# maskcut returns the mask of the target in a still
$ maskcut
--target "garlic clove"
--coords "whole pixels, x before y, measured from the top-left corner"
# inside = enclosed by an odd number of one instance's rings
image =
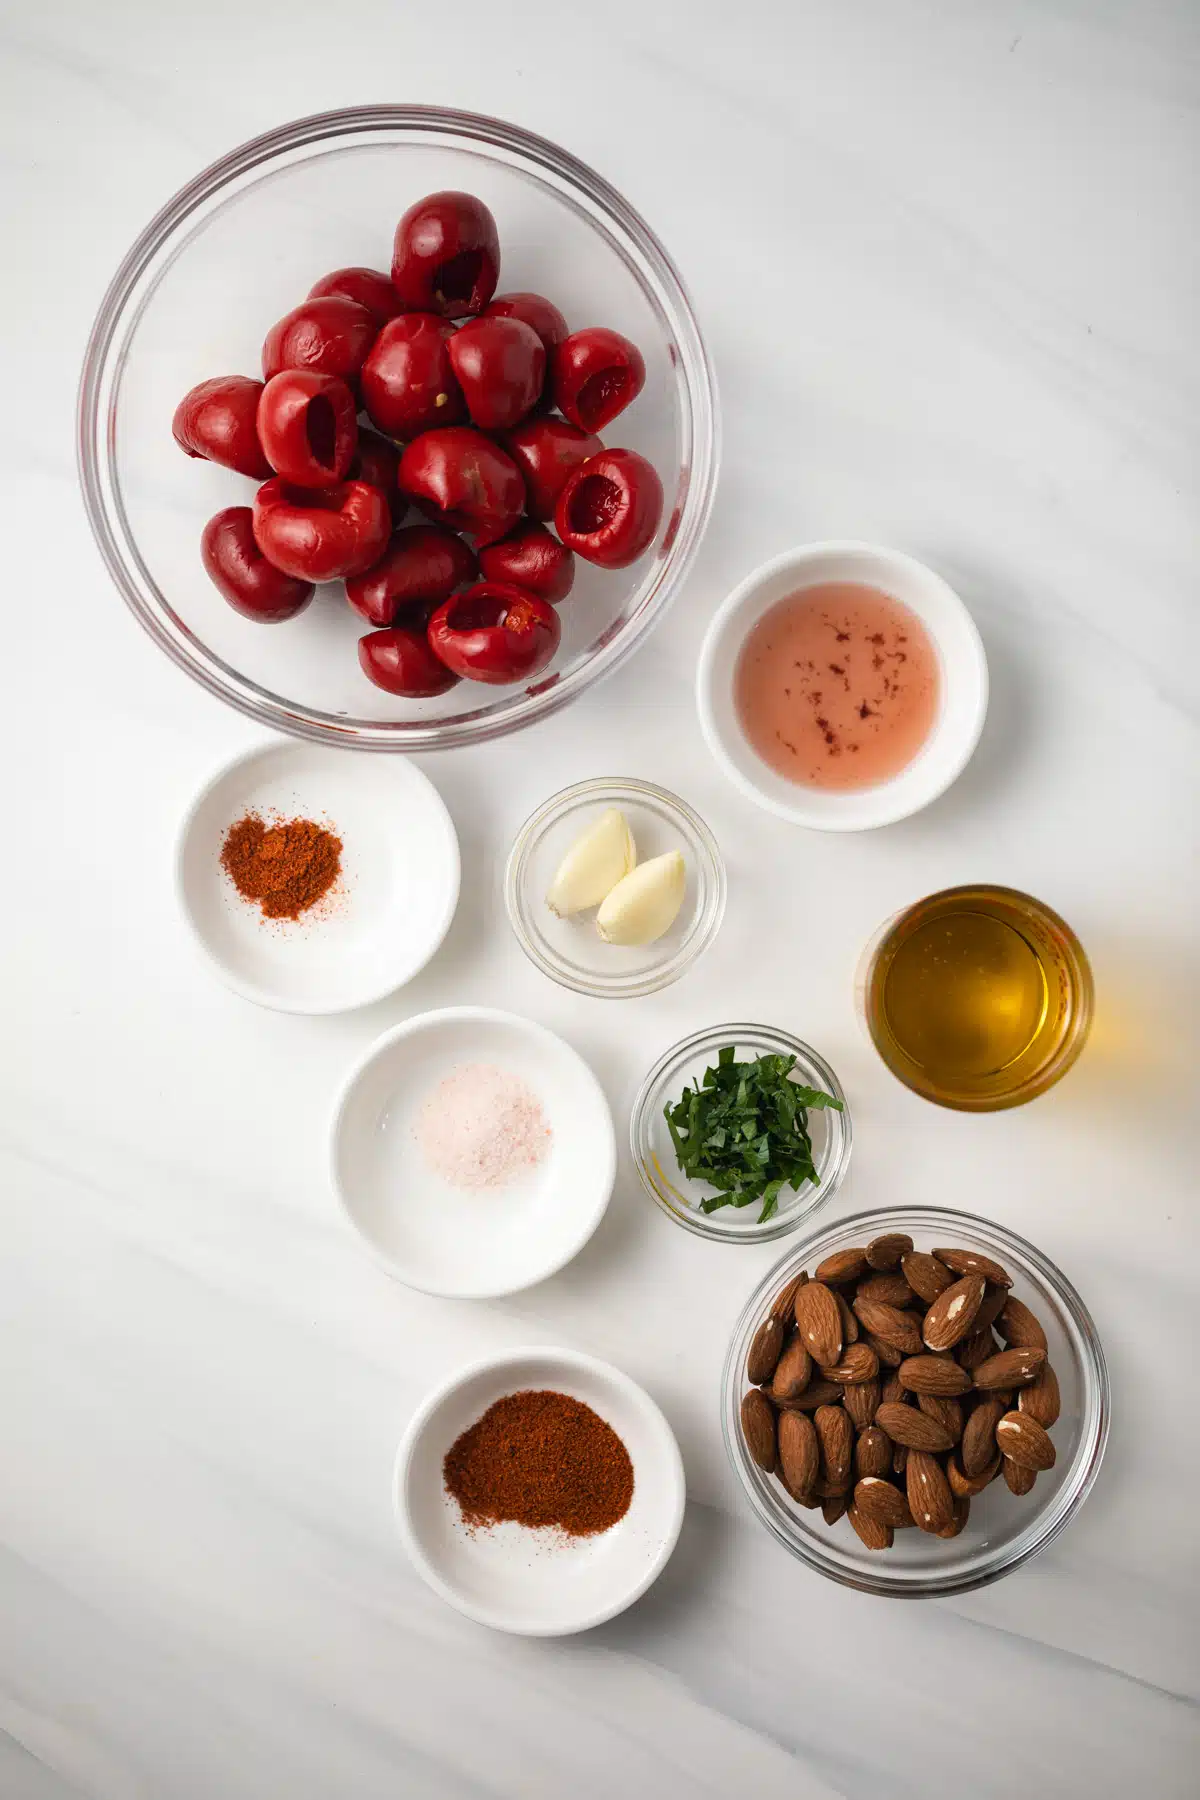
[[[573,843],[560,864],[547,895],[547,905],[557,916],[564,917],[599,905],[610,891],[636,866],[636,847],[627,821],[620,810],[610,807]]]
[[[676,919],[684,899],[686,887],[686,867],[683,855],[676,849],[638,865],[613,887],[601,904],[596,921],[599,934],[608,943],[642,946],[651,944],[664,935]]]

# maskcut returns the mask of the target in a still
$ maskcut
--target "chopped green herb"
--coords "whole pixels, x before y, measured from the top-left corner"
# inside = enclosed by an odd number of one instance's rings
[[[679,1100],[663,1109],[680,1169],[687,1178],[710,1185],[718,1191],[700,1203],[707,1214],[729,1205],[741,1208],[761,1200],[760,1224],[775,1214],[781,1189],[818,1181],[807,1124],[809,1110],[831,1108],[842,1111],[842,1102],[821,1091],[801,1085],[790,1078],[796,1057],[771,1053],[748,1062],[737,1062],[735,1045],[721,1048],[716,1065],[707,1068],[700,1086],[686,1086]]]

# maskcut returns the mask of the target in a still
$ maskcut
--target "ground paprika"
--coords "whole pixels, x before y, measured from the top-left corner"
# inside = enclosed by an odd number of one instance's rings
[[[444,1482],[469,1528],[478,1530],[508,1519],[531,1527],[556,1527],[570,1537],[589,1536],[609,1529],[628,1512],[634,1489],[634,1472],[627,1448],[612,1427],[582,1401],[552,1390],[522,1390],[499,1399],[457,1439],[443,1461]]]
[[[340,875],[342,843],[333,831],[311,820],[295,819],[269,824],[258,814],[248,814],[229,828],[220,855],[221,864],[243,898],[257,903],[267,919],[296,919],[325,896]]]

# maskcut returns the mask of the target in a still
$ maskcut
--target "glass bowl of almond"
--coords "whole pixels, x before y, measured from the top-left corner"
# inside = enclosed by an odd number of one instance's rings
[[[924,1598],[963,1592],[1000,1579],[1043,1549],[1070,1521],[1090,1490],[1104,1454],[1109,1428],[1109,1382],[1103,1350],[1088,1309],[1066,1276],[1035,1246],[996,1223],[950,1209],[899,1206],[860,1213],[812,1232],[775,1267],[753,1292],[734,1330],[723,1374],[722,1422],[728,1455],[752,1508],[765,1527],[801,1561],[841,1584],[891,1597]]]

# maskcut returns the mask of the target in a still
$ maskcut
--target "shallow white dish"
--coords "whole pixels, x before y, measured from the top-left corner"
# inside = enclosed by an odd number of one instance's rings
[[[417,1015],[379,1037],[351,1071],[335,1104],[330,1147],[332,1185],[351,1223],[389,1271],[410,1286],[435,1295],[462,1298],[494,1297],[526,1288],[561,1269],[591,1236],[608,1204],[615,1173],[615,1138],[609,1106],[595,1076],[580,1056],[561,1039],[532,1021],[494,1009],[461,1006]],[[539,1164],[504,1187],[465,1190],[452,1187],[430,1169],[413,1132],[424,1100],[454,1068],[473,1063],[492,1064],[523,1079],[540,1098],[552,1136]]]
[[[177,894],[187,924],[227,985],[247,999],[283,1011],[319,1014],[352,1009],[382,998],[412,978],[434,955],[449,928],[458,901],[460,872],[458,844],[452,820],[433,784],[411,762],[351,755],[303,743],[278,740],[239,755],[216,772],[189,807],[178,836],[175,865]],[[333,827],[342,841],[342,876],[330,896],[296,920],[265,920],[258,905],[242,898],[219,864],[220,851],[228,827],[248,813],[310,818]]]
[[[400,1534],[419,1574],[436,1593],[468,1617],[496,1629],[527,1635],[556,1636],[590,1629],[623,1611],[647,1590],[665,1566],[678,1539],[685,1505],[685,1478],[678,1445],[662,1412],[646,1392],[614,1366],[577,1351],[541,1347],[512,1350],[473,1364],[453,1376],[422,1403],[399,1445],[394,1478],[394,1505]],[[503,1396],[529,1388],[559,1390],[587,1404],[621,1436],[634,1466],[634,1493],[628,1513],[607,1532],[576,1540],[511,1523],[469,1532],[443,1483],[443,1460],[457,1437]]]
[[[949,787],[969,760],[979,740],[987,711],[988,676],[985,652],[975,623],[956,593],[934,572],[901,552],[850,541],[833,541],[801,547],[780,555],[750,574],[719,607],[703,642],[697,670],[697,700],[702,730],[714,757],[734,784],[757,805],[797,824],[830,831],[862,830],[896,822],[924,808]],[[765,611],[792,593],[827,582],[849,582],[877,588],[906,604],[925,626],[938,652],[942,691],[938,718],[928,739],[911,763],[892,779],[855,791],[826,791],[793,783],[763,763],[744,736],[737,717],[733,689],[735,667],[746,636]]]

